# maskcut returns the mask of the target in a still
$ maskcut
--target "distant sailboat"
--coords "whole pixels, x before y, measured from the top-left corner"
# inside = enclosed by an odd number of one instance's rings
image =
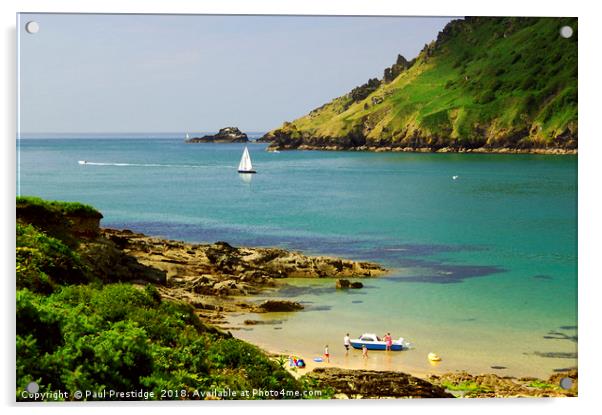
[[[188,133],[186,133],[186,140],[189,140],[190,138]]]
[[[238,168],[238,172],[241,173],[256,173],[256,172],[253,168],[251,160],[248,149],[245,145],[245,148],[240,162]]]

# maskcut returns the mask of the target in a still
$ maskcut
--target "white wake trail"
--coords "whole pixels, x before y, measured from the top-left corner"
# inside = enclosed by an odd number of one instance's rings
[[[81,165],[104,166],[131,167],[161,167],[184,168],[233,168],[236,166],[224,165],[198,165],[176,164],[166,164],[144,163],[122,163],[100,162],[94,162],[83,160],[81,160],[77,163]]]

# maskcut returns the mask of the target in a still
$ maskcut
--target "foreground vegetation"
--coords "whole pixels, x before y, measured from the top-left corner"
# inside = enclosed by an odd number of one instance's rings
[[[392,67],[385,69],[382,79],[373,79],[300,118],[266,134],[264,139],[281,148],[312,147],[406,147],[439,149],[444,147],[469,149],[485,147],[492,148],[559,148],[572,149],[577,147],[577,18],[498,18],[480,17],[452,21],[439,34],[436,40],[425,46],[418,56],[410,62],[400,55]],[[568,24],[575,32],[570,39],[561,38],[558,30]]]
[[[20,198],[17,202],[17,223],[16,274],[17,288],[16,379],[17,399],[23,399],[22,393],[30,382],[37,382],[41,392],[113,389],[119,391],[145,390],[154,392],[154,399],[203,398],[202,393],[209,391],[217,392],[238,391],[238,396],[225,396],[240,399],[263,397],[278,398],[282,395],[241,396],[240,391],[264,390],[297,392],[301,395],[308,386],[297,381],[276,362],[267,357],[261,350],[201,322],[190,305],[162,299],[153,284],[144,285],[119,282],[95,268],[105,261],[97,256],[90,259],[90,251],[84,248],[91,243],[98,243],[99,236],[78,237],[69,218],[78,215],[97,218],[99,213],[89,206],[58,202],[50,203],[36,198]],[[38,226],[28,223],[31,212],[36,212]],[[161,391],[178,391],[167,396]]]

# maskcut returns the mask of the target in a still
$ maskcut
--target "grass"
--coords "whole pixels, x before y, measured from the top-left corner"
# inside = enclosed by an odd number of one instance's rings
[[[16,197],[16,205],[17,211],[33,208],[44,210],[48,213],[59,213],[68,216],[76,216],[94,218],[103,218],[100,212],[91,206],[77,202],[55,201],[48,201],[38,197],[30,196]]]
[[[573,138],[577,136],[577,18],[473,18],[451,22],[439,40],[428,45],[420,54],[413,65],[389,83],[382,82],[379,87],[365,98],[356,102],[348,95],[337,98],[309,114],[281,127],[284,132],[294,130],[300,135],[339,138],[359,128],[370,143],[385,139],[388,143],[441,146],[452,145],[471,147],[487,145],[493,147],[515,147],[576,146],[576,142],[560,137],[568,131]],[[571,39],[561,38],[558,33],[560,27],[569,24],[576,32]]]

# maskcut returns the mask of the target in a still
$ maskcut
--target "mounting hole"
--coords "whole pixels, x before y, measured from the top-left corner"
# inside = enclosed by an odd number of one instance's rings
[[[568,26],[564,26],[560,28],[560,35],[564,38],[568,38],[572,37],[573,33],[573,31],[572,27]]]
[[[571,378],[567,377],[564,377],[560,379],[560,387],[566,390],[570,390],[573,385],[573,381]]]
[[[27,23],[26,22],[25,29],[26,31],[31,34],[34,34],[38,32],[40,27],[39,28],[39,24],[35,21],[31,21]]]
[[[27,392],[33,394],[37,393],[39,390],[39,385],[35,382],[31,382],[27,385],[26,390]]]

